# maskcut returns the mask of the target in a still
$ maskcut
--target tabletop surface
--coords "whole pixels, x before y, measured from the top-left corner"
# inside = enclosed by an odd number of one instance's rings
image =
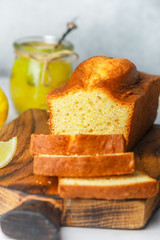
[[[159,240],[160,236],[160,209],[159,209],[150,220],[145,228],[140,230],[129,230],[107,229],[100,229],[84,228],[62,227],[60,233],[60,239],[58,240],[86,240],[90,239],[95,240],[107,240],[105,239],[120,240],[143,240],[141,239],[150,240]],[[6,124],[15,119],[18,115],[15,110],[10,97],[9,88],[9,82],[8,78],[0,78],[0,86],[5,93],[9,101],[9,113],[8,118],[6,122]],[[0,240],[3,240],[12,239],[5,236],[0,229]],[[155,122],[160,124],[160,109],[159,109],[157,118]]]

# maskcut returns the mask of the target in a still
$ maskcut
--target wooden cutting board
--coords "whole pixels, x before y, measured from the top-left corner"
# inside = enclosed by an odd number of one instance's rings
[[[44,239],[43,233],[46,239],[54,239],[49,237],[58,233],[58,225],[70,226],[108,228],[135,229],[144,227],[152,215],[160,204],[160,192],[154,198],[139,200],[121,200],[117,201],[78,199],[62,199],[57,196],[57,178],[36,176],[33,173],[33,159],[29,151],[31,133],[44,134],[49,134],[47,123],[48,116],[46,111],[38,110],[28,110],[6,126],[4,126],[0,132],[0,140],[8,140],[15,136],[18,138],[18,146],[14,158],[7,166],[0,170],[0,214],[3,215],[2,220],[2,228],[5,233],[14,237],[18,238],[16,234],[28,234],[30,240],[32,233],[36,234],[35,229],[40,226],[39,235],[39,239]],[[144,171],[149,175],[160,181],[160,125],[154,125],[138,145],[134,148],[137,169]],[[19,213],[24,216],[20,217]]]

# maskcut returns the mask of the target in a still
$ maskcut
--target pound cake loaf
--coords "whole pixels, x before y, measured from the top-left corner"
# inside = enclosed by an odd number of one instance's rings
[[[64,198],[94,198],[111,200],[130,199],[135,199],[148,198],[152,197],[156,195],[158,191],[158,182],[144,173],[143,172],[135,171],[133,174],[121,176],[116,176],[101,178],[59,178],[58,191],[60,196]]]
[[[125,152],[125,140],[122,134],[108,135],[93,135],[81,134],[72,136],[68,135],[54,135],[32,134],[31,136],[30,153],[33,155],[43,154],[54,155],[71,155],[75,154],[80,155],[95,155],[99,154],[101,155],[111,153],[109,154],[117,153],[121,153]]]
[[[50,112],[50,117],[49,122],[51,134],[62,134],[66,135],[87,134],[95,134],[99,135],[104,134],[123,134],[126,140],[127,150],[129,151],[142,137],[151,126],[153,123],[156,117],[158,105],[158,99],[160,91],[160,76],[151,75],[137,71],[136,67],[133,63],[126,59],[110,58],[102,56],[93,57],[83,62],[76,68],[71,77],[71,79],[59,88],[55,89],[46,96]]]
[[[114,153],[116,154],[96,155],[70,155],[72,156],[62,155],[57,156],[55,155],[42,155],[44,154],[34,156],[34,174],[41,175],[49,176],[68,177],[90,177],[99,176],[116,175],[133,173],[135,168],[134,155],[133,153]]]

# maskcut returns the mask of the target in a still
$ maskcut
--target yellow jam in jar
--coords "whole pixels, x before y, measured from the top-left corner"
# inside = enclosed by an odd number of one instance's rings
[[[54,58],[54,53],[58,53],[64,50],[72,51],[73,45],[66,41],[57,47],[56,48],[57,40],[52,36],[48,36],[44,37],[38,37],[25,39],[17,41],[14,45],[16,56],[12,70],[11,74],[10,85],[11,96],[14,104],[18,112],[21,113],[29,109],[34,108],[43,109],[47,109],[46,99],[45,97],[49,91],[60,86],[70,78],[72,71],[72,62],[67,60],[69,56],[67,57],[62,54],[58,57]],[[53,59],[47,63],[44,74],[43,71],[44,71],[45,57],[51,54],[53,55]],[[41,78],[43,73],[43,79]],[[41,61],[41,57],[43,61]]]

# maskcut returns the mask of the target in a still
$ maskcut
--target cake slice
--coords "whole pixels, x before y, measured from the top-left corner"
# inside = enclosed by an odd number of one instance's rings
[[[132,173],[134,170],[135,165],[134,160],[134,153],[114,153],[116,154],[96,155],[73,155],[69,156],[63,155],[55,156],[57,155],[45,155],[43,154],[34,156],[34,174],[40,175],[51,176],[55,176],[62,177],[60,176],[69,177],[88,177],[99,176],[116,175]]]
[[[125,140],[122,134],[108,135],[91,135],[83,134],[71,136],[69,135],[54,135],[32,134],[31,137],[30,151],[32,155],[44,154],[51,155],[70,155],[74,154],[81,155],[94,155],[98,154],[101,155],[111,153],[121,153],[125,151]]]
[[[58,190],[59,194],[62,198],[86,198],[107,199],[109,200],[132,199],[149,198],[155,196],[158,192],[158,182],[154,179],[142,172],[137,171],[129,175],[117,176],[98,178],[59,178]]]
[[[123,134],[126,140],[126,144],[128,152],[140,140],[151,126],[156,118],[158,105],[158,99],[160,91],[160,76],[151,75],[137,71],[136,67],[133,63],[126,59],[112,58],[101,56],[93,57],[83,62],[76,68],[71,77],[71,79],[59,88],[55,89],[47,95],[47,102],[49,107],[50,115],[49,123],[51,134],[63,134],[67,135],[84,134]]]

